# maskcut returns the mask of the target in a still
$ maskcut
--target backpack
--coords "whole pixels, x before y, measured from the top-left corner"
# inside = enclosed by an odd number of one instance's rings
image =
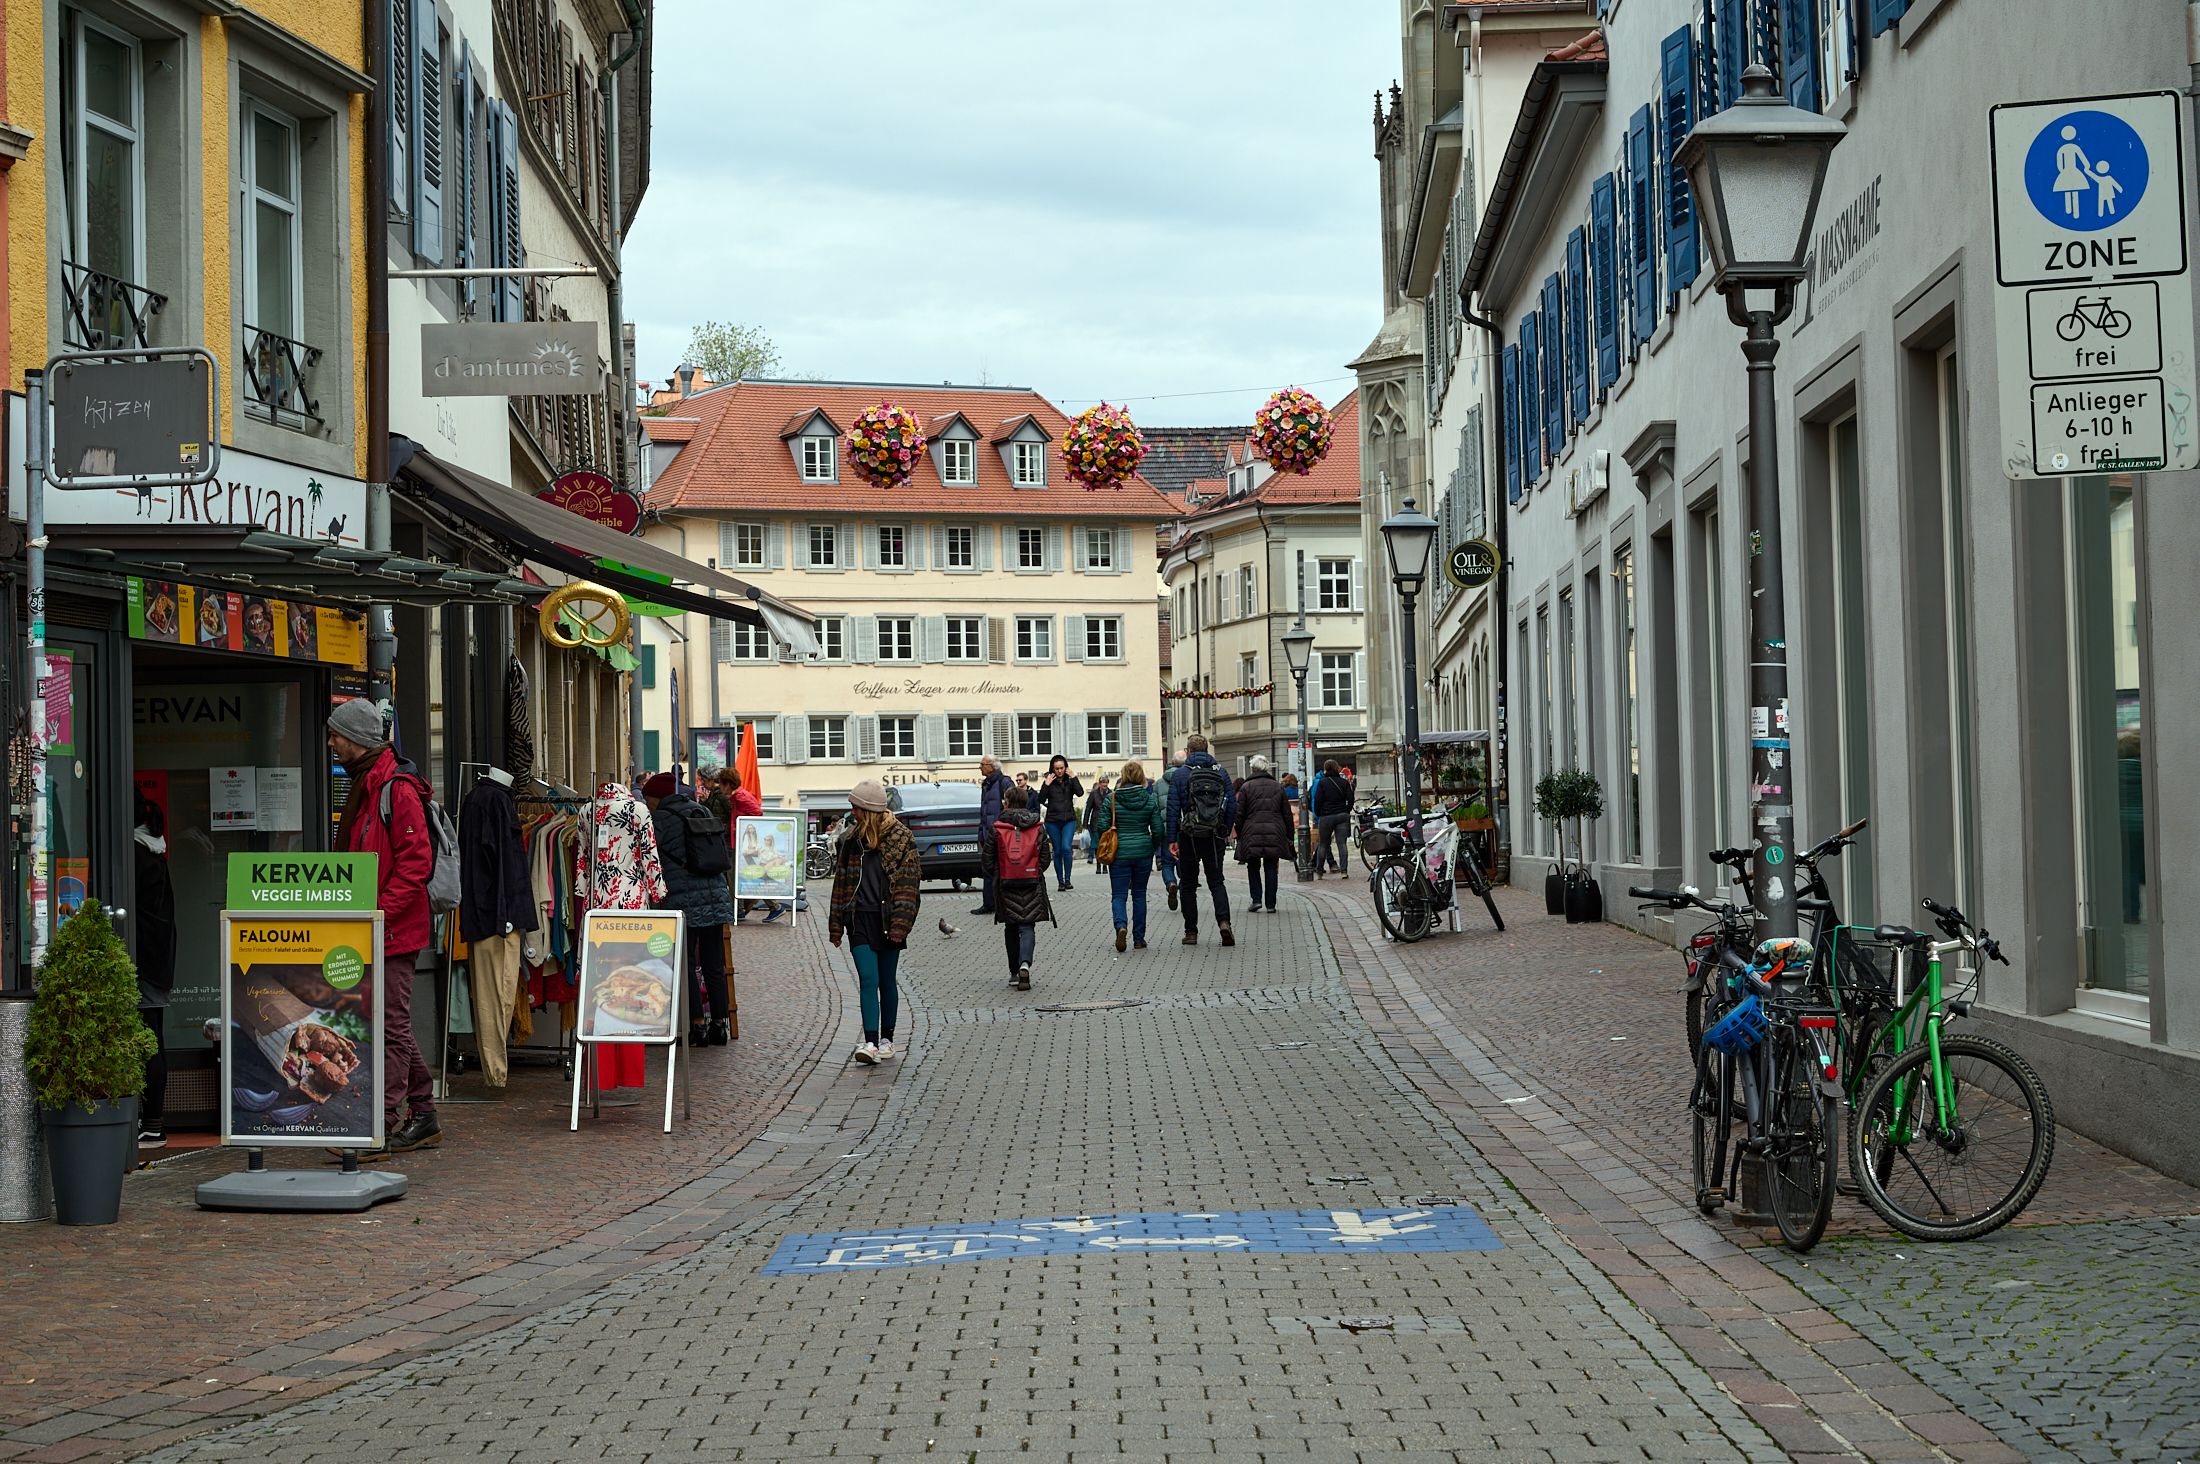
[[[1048,843],[1041,826],[1019,827],[1005,823],[996,827],[997,855],[997,878],[1003,880],[1041,879],[1046,874],[1050,853],[1041,851]]]
[[[1179,825],[1182,831],[1198,835],[1214,836],[1225,832],[1230,791],[1229,779],[1215,763],[1185,767],[1183,778],[1183,791]]]
[[[672,810],[684,825],[687,837],[685,862],[690,870],[699,875],[723,874],[731,869],[733,861],[727,826],[719,816],[705,805],[689,801]]]
[[[393,790],[398,777],[408,778],[418,789],[433,854],[432,868],[425,891],[432,915],[444,915],[457,908],[461,900],[461,877],[456,827],[446,810],[433,798],[430,786],[416,774],[400,773],[383,786],[380,799],[380,816],[387,832],[393,817]]]

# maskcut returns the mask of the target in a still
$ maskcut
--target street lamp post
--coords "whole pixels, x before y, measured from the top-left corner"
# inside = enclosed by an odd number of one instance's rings
[[[1383,522],[1381,528],[1395,586],[1401,598],[1402,675],[1404,726],[1400,765],[1409,829],[1416,838],[1420,833],[1420,791],[1418,785],[1419,698],[1414,618],[1415,602],[1426,578],[1433,544],[1440,527],[1436,520],[1416,510],[1414,498],[1406,497],[1399,512]]]
[[[1777,462],[1776,329],[1792,313],[1795,286],[1804,276],[1808,241],[1832,150],[1846,133],[1843,123],[1792,107],[1773,93],[1771,72],[1753,64],[1743,74],[1741,99],[1693,129],[1676,154],[1696,198],[1714,276],[1733,323],[1746,329],[1743,345],[1749,377],[1751,770],[1755,905],[1764,938],[1793,936],[1797,931],[1793,868],[1795,766],[1791,748],[1781,517]],[[1752,307],[1748,292],[1770,291],[1770,308]]]
[[[1309,739],[1308,708],[1305,690],[1314,634],[1305,624],[1303,608],[1296,623],[1281,639],[1288,666],[1297,690],[1298,742],[1302,760],[1299,764],[1301,778],[1299,815],[1295,851],[1296,875],[1301,882],[1310,880],[1313,874],[1311,851],[1313,814],[1312,803],[1313,761]]]

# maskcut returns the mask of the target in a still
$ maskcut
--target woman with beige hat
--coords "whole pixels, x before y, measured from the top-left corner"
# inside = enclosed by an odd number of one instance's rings
[[[869,1065],[892,1059],[899,997],[896,971],[920,907],[921,862],[914,839],[889,809],[888,793],[877,779],[865,779],[851,791],[852,823],[837,843],[828,937],[838,947],[846,934],[858,978],[864,1037],[854,1055],[856,1062]]]

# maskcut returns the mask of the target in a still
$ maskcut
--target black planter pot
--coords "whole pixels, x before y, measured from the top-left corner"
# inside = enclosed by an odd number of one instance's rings
[[[1600,884],[1587,873],[1575,873],[1569,877],[1565,898],[1565,913],[1568,923],[1600,923],[1603,919],[1603,901]]]
[[[1547,874],[1544,886],[1547,913],[1552,916],[1566,914],[1566,882],[1558,867],[1554,866]]]
[[[138,1098],[134,1096],[88,1106],[80,1104],[42,1110],[45,1144],[52,1179],[56,1222],[65,1225],[107,1225],[118,1221],[124,1179],[135,1157]]]

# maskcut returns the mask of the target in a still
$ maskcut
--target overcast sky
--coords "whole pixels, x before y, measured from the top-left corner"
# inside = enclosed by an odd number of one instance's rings
[[[1105,396],[1152,425],[1244,422],[1271,389],[1296,382],[1332,402],[1349,388],[1346,366],[1380,327],[1372,95],[1397,73],[1398,13],[1392,0],[1124,0],[1074,6],[1019,0],[941,0],[870,6],[791,0],[657,0],[652,178],[627,249],[625,276],[644,378],[668,377],[698,320],[758,324],[779,344],[785,371],[838,379],[1033,386],[1071,412]]]

